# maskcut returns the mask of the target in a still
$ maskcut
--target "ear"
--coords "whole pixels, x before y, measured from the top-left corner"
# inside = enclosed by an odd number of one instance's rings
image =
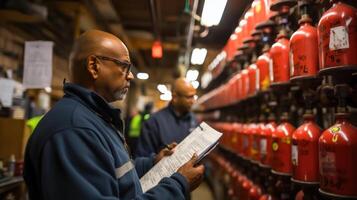
[[[175,104],[177,100],[177,95],[174,91],[172,94],[172,102]]]
[[[88,57],[87,58],[86,67],[88,72],[89,72],[90,77],[94,79],[94,80],[98,79],[99,76],[100,66],[98,63],[98,61],[96,57],[94,56],[90,56]]]

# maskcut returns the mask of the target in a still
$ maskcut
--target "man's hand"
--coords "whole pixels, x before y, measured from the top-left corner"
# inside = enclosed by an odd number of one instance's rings
[[[174,151],[172,150],[178,145],[176,144],[178,143],[174,142],[168,145],[157,154],[154,161],[154,164],[158,163],[163,157],[172,155]]]
[[[189,184],[190,190],[191,191],[192,191],[198,187],[202,181],[203,180],[203,176],[205,169],[203,165],[202,164],[197,166],[195,166],[196,162],[197,162],[198,158],[197,154],[194,154],[192,158],[186,163],[178,169],[178,173],[182,174],[185,177]]]

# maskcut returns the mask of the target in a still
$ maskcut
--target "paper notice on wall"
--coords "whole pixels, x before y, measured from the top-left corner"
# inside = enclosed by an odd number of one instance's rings
[[[330,50],[336,50],[349,48],[349,36],[347,30],[345,26],[339,26],[330,29],[330,37],[329,46]]]
[[[4,107],[11,107],[13,102],[13,97],[15,85],[15,83],[14,81],[10,79],[0,78],[0,104]]]
[[[219,133],[204,122],[203,122],[192,132],[179,144],[175,148],[174,152],[171,156],[165,157],[162,159],[143,176],[140,180],[141,185],[144,192],[145,192],[158,184],[161,179],[165,177],[169,177],[178,170],[178,168],[190,160],[194,153],[198,153],[199,159],[201,159],[206,156],[209,152],[215,148],[218,143],[219,138],[223,135]]]
[[[25,43],[24,67],[23,86],[26,88],[43,88],[51,86],[52,76],[52,69],[53,47],[53,42],[49,41],[31,41]]]

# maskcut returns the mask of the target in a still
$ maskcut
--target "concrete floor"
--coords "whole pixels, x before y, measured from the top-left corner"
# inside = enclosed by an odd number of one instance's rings
[[[206,182],[202,182],[202,184],[195,190],[191,193],[191,200],[214,200],[213,194],[212,193],[207,183]]]

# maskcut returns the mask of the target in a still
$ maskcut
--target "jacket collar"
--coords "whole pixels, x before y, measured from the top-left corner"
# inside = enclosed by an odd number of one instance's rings
[[[180,116],[181,115],[178,115],[173,106],[172,103],[169,103],[169,105],[167,107],[170,112],[176,117],[174,118],[183,119],[191,119],[192,115],[192,114],[193,113],[189,112],[185,114]]]
[[[64,83],[63,89],[65,94],[64,98],[72,98],[78,101],[82,104],[87,107],[98,115],[106,121],[112,124],[118,129],[123,132],[124,126],[123,128],[123,123],[120,117],[121,113],[121,110],[115,108],[108,104],[108,102],[103,98],[99,95],[93,91],[83,87],[77,84],[71,83]]]

